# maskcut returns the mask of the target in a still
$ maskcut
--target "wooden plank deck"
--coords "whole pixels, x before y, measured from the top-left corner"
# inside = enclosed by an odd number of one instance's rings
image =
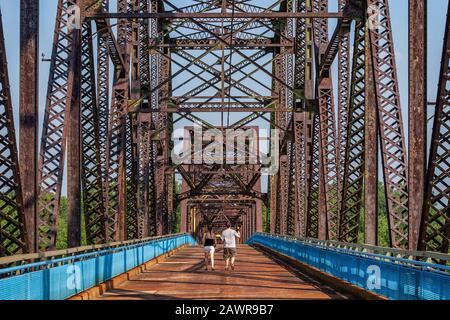
[[[144,300],[167,299],[294,299],[346,299],[346,297],[330,288],[317,283],[303,274],[279,263],[264,253],[245,245],[238,246],[238,255],[236,261],[236,267],[234,271],[224,271],[223,253],[220,246],[216,252],[216,271],[204,271],[202,247],[190,247],[181,250],[163,262],[153,266],[148,270],[125,282],[119,287],[108,292],[98,298],[103,300],[132,299]]]

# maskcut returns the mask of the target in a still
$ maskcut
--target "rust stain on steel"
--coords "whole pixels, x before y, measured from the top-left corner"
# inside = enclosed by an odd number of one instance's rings
[[[38,169],[38,144],[39,82],[38,62],[39,56],[39,2],[32,0],[21,0],[20,5],[20,113],[19,162],[22,182],[21,182],[23,197],[23,213],[26,221],[28,237],[28,247],[30,252],[35,252],[37,249],[36,226],[37,204],[37,195],[38,189],[37,185]]]

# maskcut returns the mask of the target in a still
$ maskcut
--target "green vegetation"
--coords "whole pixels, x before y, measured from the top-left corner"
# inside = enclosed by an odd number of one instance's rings
[[[68,248],[67,241],[67,232],[68,234],[67,225],[68,203],[67,197],[63,196],[61,198],[58,224],[57,233],[57,242],[56,244],[57,250],[64,249]],[[85,224],[84,219],[84,215],[82,215],[81,220],[82,241],[81,245],[87,245],[86,236]]]
[[[389,246],[389,232],[387,212],[387,205],[383,183],[379,183],[378,186],[378,246]],[[358,241],[359,244],[364,244],[364,207],[361,211],[359,228]]]
[[[262,215],[263,231],[267,233],[271,232],[270,231],[270,213],[268,209],[264,203],[262,203]]]

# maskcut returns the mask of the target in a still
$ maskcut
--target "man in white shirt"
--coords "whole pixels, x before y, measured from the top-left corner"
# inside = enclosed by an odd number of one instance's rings
[[[221,238],[223,242],[223,256],[226,262],[226,265],[225,270],[229,270],[230,261],[231,259],[231,269],[234,270],[234,265],[236,254],[236,238],[240,238],[240,233],[236,231],[231,228],[231,223],[227,221],[227,229],[222,232],[221,237]]]

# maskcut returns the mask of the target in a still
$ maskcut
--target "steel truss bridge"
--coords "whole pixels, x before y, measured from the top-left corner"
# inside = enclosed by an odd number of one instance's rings
[[[211,223],[218,232],[228,221],[241,228],[243,239],[289,256],[291,252],[277,246],[284,240],[305,254],[302,261],[326,272],[309,260],[303,248],[372,252],[374,258],[396,256],[421,269],[424,263],[448,277],[450,223],[450,14],[446,22],[440,75],[433,115],[431,146],[427,145],[427,59],[426,0],[409,0],[409,85],[408,128],[403,124],[389,0],[340,0],[337,12],[330,12],[328,0],[189,0],[117,0],[117,9],[108,0],[58,0],[43,125],[38,124],[39,1],[21,0],[20,23],[20,106],[12,105],[3,26],[0,22],[0,254],[1,274],[9,279],[19,271],[25,274],[51,262],[47,257],[64,260],[66,255],[122,252],[175,238],[177,245],[191,244],[202,238],[203,226]],[[183,127],[191,140],[193,127],[215,131],[259,129],[265,127],[279,132],[278,147],[268,152],[279,164],[279,170],[265,180],[262,175],[265,164],[245,161],[241,164],[194,162],[176,164],[171,157],[174,147],[172,136],[178,125]],[[67,251],[56,253],[63,186],[67,186]],[[378,228],[380,220],[378,190],[380,176],[386,201],[387,229]],[[178,209],[181,216],[180,231],[194,237],[176,235],[175,215]],[[380,236],[389,238],[388,248],[377,247]],[[20,122],[14,124],[13,109],[18,107]],[[202,144],[200,152],[211,150],[211,142]],[[241,151],[246,159],[251,155],[248,146]],[[175,249],[172,242],[158,255]],[[196,151],[190,149],[186,159],[192,159]],[[90,249],[81,246],[83,234]],[[24,262],[38,264],[23,269]],[[333,276],[352,282],[340,273]]]

